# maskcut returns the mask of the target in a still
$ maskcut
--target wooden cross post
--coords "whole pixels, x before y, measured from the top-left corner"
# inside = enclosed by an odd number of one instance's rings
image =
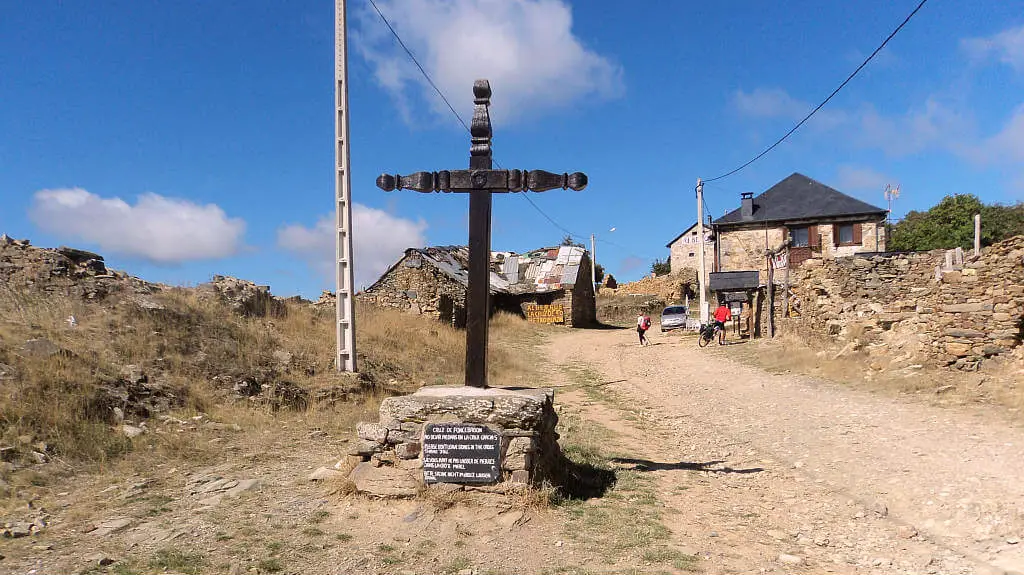
[[[448,170],[433,172],[417,172],[406,176],[383,174],[377,178],[377,186],[387,192],[397,189],[409,189],[424,193],[437,192],[469,193],[470,197],[469,224],[469,277],[467,293],[466,354],[466,386],[487,388],[487,348],[489,311],[491,210],[493,193],[524,192],[528,191],[541,192],[559,188],[580,191],[587,186],[587,176],[580,172],[559,174],[543,171],[493,170],[491,145],[492,131],[488,108],[490,103],[491,89],[488,80],[477,80],[474,84],[474,112],[471,125],[470,170]]]

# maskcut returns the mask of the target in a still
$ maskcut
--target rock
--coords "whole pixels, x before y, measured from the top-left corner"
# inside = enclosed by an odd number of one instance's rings
[[[790,538],[789,534],[779,530],[769,530],[765,533],[770,537],[779,541],[784,541]]]
[[[21,348],[21,353],[28,357],[39,358],[44,358],[51,357],[61,352],[61,348],[52,342],[44,338],[36,338],[26,341]]]
[[[94,526],[89,532],[94,536],[101,537],[109,535],[120,531],[128,527],[134,521],[130,518],[115,518],[113,519],[109,519]]]
[[[272,355],[275,361],[285,366],[291,365],[293,358],[293,354],[285,350],[275,350]]]
[[[65,246],[60,246],[55,250],[59,253],[63,255],[77,264],[88,262],[90,260],[95,260],[100,262],[104,261],[104,257],[95,253]]]
[[[788,554],[783,553],[778,556],[778,560],[780,563],[792,565],[798,565],[803,563],[803,558],[794,555]]]
[[[229,489],[224,493],[228,497],[233,497],[247,491],[259,489],[262,485],[261,479],[247,479],[238,481],[237,485]]]
[[[388,429],[382,425],[377,423],[361,423],[363,422],[357,424],[357,436],[361,439],[374,442],[381,444],[387,443]]]
[[[359,492],[380,497],[412,497],[418,493],[420,485],[418,478],[412,471],[393,467],[374,467],[368,462],[363,462],[355,467],[349,477]]]
[[[420,456],[421,446],[419,442],[405,442],[407,443],[402,443],[395,446],[395,450],[396,456],[400,459],[414,459]]]
[[[97,553],[86,556],[84,559],[87,564],[91,566],[105,567],[114,564],[117,560],[101,553]]]
[[[30,459],[36,464],[46,464],[49,460],[49,456],[44,453],[37,451],[31,451],[29,455]]]
[[[126,437],[131,438],[137,437],[145,433],[145,429],[144,428],[126,424],[122,424],[121,431]]]
[[[335,469],[324,467],[320,467],[308,476],[308,480],[312,482],[324,481],[330,479],[342,476],[343,474],[339,471]]]
[[[976,303],[965,303],[961,304],[945,305],[941,308],[944,313],[973,313],[985,311],[990,311],[994,308],[992,304]]]
[[[483,389],[462,386],[458,387],[425,387],[410,395],[385,398],[380,407],[381,421],[428,421],[432,416],[439,415],[467,423],[492,424],[510,428],[533,429],[541,420],[546,409],[553,410],[553,392],[549,390],[509,390],[493,388]]]
[[[970,354],[972,346],[970,344],[954,343],[946,343],[945,348],[946,352],[957,357],[964,357]]]
[[[363,440],[359,440],[353,444],[348,451],[348,455],[352,456],[369,457],[381,450],[384,447],[379,443],[373,441]]]
[[[967,329],[962,329],[952,328],[950,329],[946,329],[944,333],[946,336],[958,338],[982,338],[986,337],[986,333],[982,331]]]
[[[12,538],[17,538],[28,537],[32,532],[32,523],[19,522],[10,525],[5,528],[3,533],[5,537]]]
[[[897,532],[897,536],[902,539],[910,539],[914,537],[918,534],[917,530],[911,526],[903,525],[898,527]]]

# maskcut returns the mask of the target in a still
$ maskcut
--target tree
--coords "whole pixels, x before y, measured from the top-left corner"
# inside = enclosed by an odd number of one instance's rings
[[[595,281],[599,283],[603,281],[605,274],[605,270],[601,264],[595,264],[594,269],[595,267]]]
[[[670,261],[667,259],[663,260],[657,259],[652,263],[651,272],[658,276],[668,275],[671,271]]]
[[[889,228],[889,249],[900,251],[918,251],[959,247],[968,249],[973,246],[975,214],[982,214],[982,225],[981,244],[986,246],[1015,235],[1024,234],[1024,204],[1006,206],[998,204],[986,205],[974,194],[957,194],[946,196],[936,205],[924,212],[912,211],[899,223]]]
[[[574,241],[573,236],[567,234],[563,238],[561,244],[563,246],[571,246],[585,248],[585,245]]]

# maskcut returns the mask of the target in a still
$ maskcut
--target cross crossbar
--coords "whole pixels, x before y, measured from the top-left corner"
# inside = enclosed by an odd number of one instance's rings
[[[528,171],[515,169],[509,170],[491,170],[459,170],[431,172],[417,172],[404,176],[383,174],[377,178],[377,186],[385,191],[408,189],[424,193],[438,192],[459,193],[485,189],[493,193],[530,191],[541,192],[558,188],[582,191],[588,183],[587,176],[580,172],[558,174],[541,170]]]
[[[466,386],[487,387],[487,327],[490,309],[490,237],[492,194],[514,192],[542,192],[559,188],[580,191],[588,185],[588,179],[584,173],[556,173],[539,170],[492,170],[491,125],[488,111],[491,93],[489,81],[477,80],[474,84],[474,111],[471,128],[470,170],[421,171],[406,175],[383,174],[376,179],[377,186],[386,192],[407,189],[423,193],[441,192],[448,193],[468,193],[470,197],[469,278],[467,291],[466,352]]]

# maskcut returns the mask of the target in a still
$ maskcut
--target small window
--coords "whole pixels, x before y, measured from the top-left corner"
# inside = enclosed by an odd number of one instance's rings
[[[809,233],[808,228],[804,227],[799,228],[790,228],[790,235],[793,247],[805,247],[809,246]]]
[[[690,252],[689,255],[689,257],[694,257],[695,253],[694,252]]]
[[[854,232],[852,224],[847,224],[838,226],[839,236],[839,244],[854,244]]]

